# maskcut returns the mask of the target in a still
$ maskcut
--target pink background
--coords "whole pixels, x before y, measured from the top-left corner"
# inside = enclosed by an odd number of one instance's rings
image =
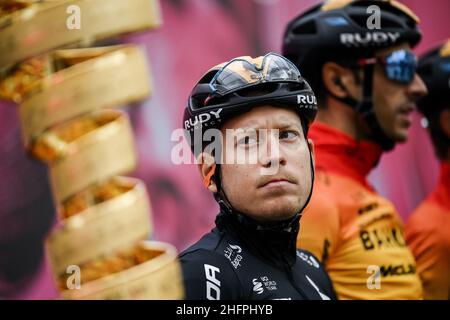
[[[155,230],[153,239],[169,242],[182,250],[212,228],[217,206],[209,193],[203,189],[196,167],[192,165],[175,166],[171,162],[170,154],[174,143],[169,140],[173,129],[181,127],[181,119],[187,96],[198,78],[211,66],[240,55],[260,55],[270,51],[280,52],[282,35],[286,23],[306,8],[318,1],[311,0],[162,0],[164,26],[159,31],[137,35],[127,39],[146,48],[149,57],[155,92],[150,99],[128,110],[134,125],[139,157],[139,165],[133,175],[145,180],[151,199]],[[43,257],[43,239],[54,223],[54,214],[44,165],[26,157],[21,146],[16,106],[6,103],[0,103],[0,217],[0,298],[41,299],[56,298],[48,264]],[[416,114],[409,141],[383,157],[380,164],[369,177],[377,190],[394,202],[403,218],[407,218],[409,214],[432,188],[436,181],[437,165],[428,137],[419,124],[420,117]],[[425,1],[413,0],[403,0],[407,5],[421,17],[424,38],[416,51],[420,53],[450,36],[450,1],[444,0]]]

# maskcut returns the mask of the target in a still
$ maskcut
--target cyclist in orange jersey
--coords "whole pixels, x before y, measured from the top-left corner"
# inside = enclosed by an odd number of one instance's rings
[[[418,105],[420,112],[424,115],[438,157],[440,161],[440,176],[436,188],[419,206],[410,217],[406,226],[406,241],[410,246],[416,259],[418,271],[423,283],[425,299],[450,299],[450,168],[450,38],[447,43],[426,53],[420,60],[418,72],[424,80],[429,91],[429,95],[419,101]]]
[[[419,20],[411,10],[396,1],[352,1],[332,0],[314,7],[292,20],[287,26],[284,37],[283,50],[284,55],[299,66],[301,72],[310,83],[319,101],[318,121],[310,127],[310,136],[314,143],[317,175],[310,204],[303,214],[298,247],[306,249],[321,258],[332,280],[339,299],[422,299],[422,286],[416,270],[415,260],[403,237],[403,226],[400,216],[392,203],[378,194],[367,182],[367,175],[377,164],[383,152],[393,149],[396,143],[406,141],[415,101],[426,94],[426,87],[416,72],[416,58],[411,49],[421,40],[421,34],[417,26]],[[372,21],[369,8],[379,10],[379,21]]]

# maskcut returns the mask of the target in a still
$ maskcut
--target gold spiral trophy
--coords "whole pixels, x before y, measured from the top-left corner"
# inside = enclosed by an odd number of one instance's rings
[[[126,44],[90,48],[100,41],[140,31],[154,29],[162,25],[158,0],[15,0],[10,1],[0,0],[0,98],[18,103],[24,145],[29,154],[48,164],[55,205],[60,222],[45,242],[56,282],[63,299],[182,299],[184,294],[176,249],[170,244],[147,240],[151,233],[150,204],[144,183],[137,179],[121,176],[134,169],[137,162],[132,130],[127,115],[116,107],[146,99],[151,92],[151,82],[144,52],[138,46]]]

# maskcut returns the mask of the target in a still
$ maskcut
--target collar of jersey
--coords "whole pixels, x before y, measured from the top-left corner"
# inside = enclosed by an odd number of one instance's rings
[[[371,142],[362,140],[358,141],[346,134],[325,124],[316,121],[311,127],[309,133],[309,138],[314,142],[315,160],[315,165],[317,170],[323,170],[345,176],[357,181],[368,189],[373,190],[367,181],[367,176],[372,169],[377,165],[382,153],[382,149],[378,144]]]
[[[276,267],[286,270],[292,268],[296,260],[296,243],[299,227],[300,213],[289,220],[267,224],[263,224],[256,221],[239,212],[230,212],[221,207],[221,211],[216,218],[216,224],[218,229],[228,234],[233,238],[237,238],[252,254]]]

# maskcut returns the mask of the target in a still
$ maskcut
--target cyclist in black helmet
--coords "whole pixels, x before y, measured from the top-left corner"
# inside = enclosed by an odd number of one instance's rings
[[[215,228],[198,242],[180,254],[187,299],[334,299],[333,289],[329,278],[315,258],[306,251],[295,249],[300,216],[311,195],[314,176],[312,147],[307,138],[308,129],[315,116],[317,109],[315,97],[308,84],[290,61],[273,53],[258,58],[240,57],[211,69],[202,77],[190,95],[184,116],[184,128],[193,151],[200,163],[199,167],[206,187],[212,192],[220,207]],[[209,150],[203,135],[208,133],[208,129],[221,132],[225,138],[218,149]],[[249,157],[244,162],[236,163],[234,156],[241,153]],[[256,157],[254,162],[249,161],[251,157]]]
[[[418,71],[428,88],[429,94],[418,102],[418,110],[423,114],[425,122],[435,148],[436,154],[440,161],[440,171],[438,183],[433,191],[410,216],[405,228],[406,240],[412,250],[417,262],[417,268],[423,283],[425,299],[435,299],[450,300],[450,294],[450,160],[450,38],[446,43],[429,51],[420,58]]]
[[[298,16],[289,23],[284,33],[283,54],[296,64],[310,83],[317,96],[319,104],[318,121],[311,126],[309,136],[315,144],[317,176],[310,205],[304,214],[298,247],[310,250],[323,262],[333,282],[338,298],[347,299],[420,299],[422,295],[421,283],[416,271],[415,261],[403,238],[403,223],[393,204],[378,194],[367,181],[367,175],[377,164],[383,152],[391,150],[397,142],[404,142],[407,138],[415,101],[426,94],[426,87],[416,71],[416,58],[411,49],[421,40],[421,34],[417,26],[418,18],[405,6],[396,1],[346,1],[332,0],[316,6]]]

